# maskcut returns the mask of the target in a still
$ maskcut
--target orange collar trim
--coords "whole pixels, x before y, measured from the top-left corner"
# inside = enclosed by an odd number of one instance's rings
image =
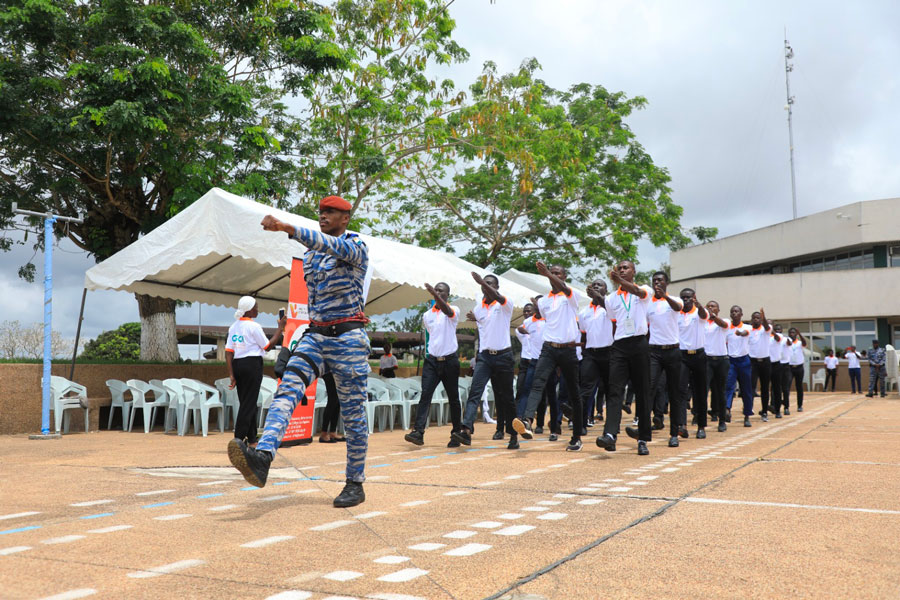
[[[698,306],[694,305],[691,310],[686,312],[682,309],[681,313],[688,315],[688,314],[692,314],[697,311],[697,307]]]
[[[242,317],[238,320],[245,321],[252,321],[252,319],[248,317]]]

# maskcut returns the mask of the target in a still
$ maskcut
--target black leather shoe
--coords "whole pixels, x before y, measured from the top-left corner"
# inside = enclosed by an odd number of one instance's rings
[[[542,434],[543,432],[543,427],[541,426],[537,426],[533,431],[533,433],[538,434]]]
[[[752,425],[749,417],[745,417],[744,422],[744,427],[751,427]]]
[[[459,442],[455,440],[451,437],[450,441],[447,443],[447,447],[450,448],[457,448],[461,446],[460,442]]]
[[[530,424],[523,419],[515,418],[512,423],[512,425],[517,434],[521,435],[524,439],[528,440],[533,439],[534,432],[531,429]]]
[[[798,412],[803,412],[803,408],[802,406],[798,406],[797,409]]]
[[[652,430],[662,430],[664,426],[664,421],[662,417],[654,416],[652,419]]]
[[[631,438],[637,440],[639,439],[639,429],[635,427],[631,426],[627,426],[625,429],[627,435]]]
[[[731,421],[731,409],[726,409],[725,417],[725,421],[726,423],[730,423]]]
[[[518,441],[518,436],[515,434],[511,434],[507,449],[512,450],[516,450],[520,448],[520,445]]]
[[[362,483],[346,480],[346,484],[341,493],[333,500],[333,506],[339,508],[345,508],[358,505],[365,501],[365,495]]]
[[[404,436],[405,441],[413,444],[421,447],[424,443],[424,438],[423,433],[413,430]]]
[[[868,393],[867,392],[866,397],[870,398],[874,397],[874,394],[872,393]]]
[[[595,420],[600,422],[604,421],[604,417],[603,413],[598,413]]]
[[[648,449],[645,441],[639,441],[638,444],[637,451],[638,455],[645,456],[645,455],[649,455],[649,449]]]
[[[471,435],[467,430],[463,430],[458,432],[451,432],[451,440],[452,440],[464,445],[471,445]]]
[[[616,438],[610,434],[606,433],[596,438],[596,445],[599,447],[604,449],[609,452],[613,452],[616,451]]]
[[[551,433],[548,437],[548,441],[553,442],[557,441],[558,439],[558,434],[554,433]]]
[[[678,436],[671,436],[668,442],[668,446],[674,448],[679,447],[679,440]]]
[[[712,422],[718,422],[719,419],[717,414],[714,413],[709,416],[709,421]]]
[[[785,408],[783,412],[783,413],[785,416],[789,416],[790,414],[790,410],[787,408]]]
[[[706,435],[705,428],[700,428],[699,427],[696,433],[696,439],[706,439]]]
[[[775,418],[777,419],[781,419],[782,417],[782,416],[781,412],[776,412],[774,415]]]
[[[492,437],[493,440],[500,440],[504,439],[504,432],[500,430],[497,430]]]
[[[228,456],[233,466],[238,469],[248,483],[254,486],[261,488],[265,486],[269,468],[274,457],[268,452],[250,448],[243,440],[233,439],[227,445]]]
[[[717,429],[719,433],[720,432],[724,432],[727,430],[727,426],[725,422],[724,421],[720,421]]]
[[[625,404],[623,407],[623,411],[627,414],[632,414],[631,404]]]
[[[689,438],[689,434],[687,428],[684,426],[680,426],[678,429],[678,436],[685,439]]]

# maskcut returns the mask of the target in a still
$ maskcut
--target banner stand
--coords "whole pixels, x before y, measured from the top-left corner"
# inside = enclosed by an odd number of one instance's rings
[[[289,302],[287,314],[288,320],[285,328],[284,339],[288,341],[287,346],[293,351],[299,342],[309,323],[308,304],[308,291],[305,283],[302,259],[293,257],[290,279]],[[305,391],[305,398],[296,406],[285,432],[281,445],[283,447],[307,444],[312,442],[317,381],[313,381]]]

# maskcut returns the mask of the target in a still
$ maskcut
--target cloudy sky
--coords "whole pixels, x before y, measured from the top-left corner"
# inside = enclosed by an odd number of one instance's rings
[[[656,163],[670,170],[674,200],[684,208],[683,226],[717,226],[721,237],[790,219],[792,211],[785,99],[784,28],[795,53],[791,90],[795,97],[794,128],[798,213],[803,215],[857,201],[900,196],[900,68],[900,3],[889,1],[840,2],[824,1],[702,1],[500,0],[457,0],[451,10],[457,24],[456,38],[471,54],[470,61],[447,71],[459,86],[466,86],[479,74],[484,60],[495,60],[501,72],[513,71],[525,58],[536,57],[543,66],[542,78],[557,89],[584,81],[648,98],[649,106],[630,120],[631,126]],[[54,254],[54,326],[66,336],[74,337],[84,272],[94,261],[64,241]],[[27,284],[16,278],[17,267],[30,258],[32,252],[21,249],[0,255],[0,285],[4,290],[5,318],[31,323],[42,319],[42,283]],[[83,333],[89,338],[122,322],[139,320],[134,297],[124,292],[90,292]],[[667,260],[668,252],[644,246],[641,253],[641,269],[653,268]],[[203,322],[227,326],[233,311],[204,306]],[[197,323],[197,305],[177,312],[178,323]],[[187,357],[197,352],[184,348]]]

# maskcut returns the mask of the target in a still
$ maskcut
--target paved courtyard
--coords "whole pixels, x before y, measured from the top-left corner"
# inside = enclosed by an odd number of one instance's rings
[[[900,596],[900,406],[897,399],[809,393],[804,412],[744,428],[736,417],[726,433],[710,432],[707,440],[684,439],[680,448],[668,449],[663,436],[650,445],[650,457],[637,457],[634,442],[621,435],[618,452],[607,453],[594,446],[595,427],[581,453],[567,453],[541,435],[515,452],[489,439],[494,427],[478,425],[471,448],[446,449],[449,427],[430,427],[421,449],[405,443],[400,429],[371,436],[365,503],[348,511],[331,508],[331,499],[342,489],[343,444],[314,444],[281,451],[265,489],[250,488],[229,465],[224,449],[230,435],[212,432],[209,437],[113,432],[72,435],[56,441],[29,441],[26,436],[0,437],[0,598],[207,598],[286,599],[366,598],[383,600],[505,598],[895,598]]]

